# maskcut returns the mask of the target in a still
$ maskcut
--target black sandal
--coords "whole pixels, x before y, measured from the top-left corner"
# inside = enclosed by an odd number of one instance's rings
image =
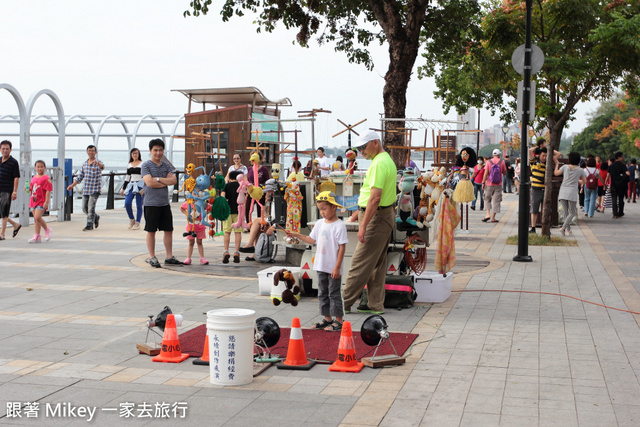
[[[323,330],[330,332],[334,332],[341,331],[342,329],[342,323],[337,321],[334,321]]]
[[[314,329],[324,329],[328,327],[333,323],[332,321],[328,321],[325,319],[323,319],[322,322],[319,322],[315,324]]]
[[[12,237],[15,238],[22,227],[22,226],[20,223],[17,228],[16,227],[14,231],[13,229]]]

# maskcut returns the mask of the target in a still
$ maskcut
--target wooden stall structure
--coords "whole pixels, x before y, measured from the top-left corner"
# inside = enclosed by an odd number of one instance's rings
[[[254,87],[238,87],[240,88],[180,89],[172,90],[184,94],[189,100],[188,111],[185,115],[185,166],[190,163],[199,166],[205,166],[207,171],[211,171],[213,167],[226,173],[233,154],[237,152],[241,154],[243,164],[249,167],[249,157],[253,147],[259,146],[265,158],[263,164],[268,165],[278,161],[278,155],[280,139],[280,107],[292,105],[289,98],[274,100],[267,99],[260,90]],[[201,103],[203,112],[192,112],[192,103]]]

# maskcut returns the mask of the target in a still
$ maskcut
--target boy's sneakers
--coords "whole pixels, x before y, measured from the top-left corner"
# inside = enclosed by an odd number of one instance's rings
[[[28,243],[41,243],[41,236],[39,234],[35,234],[32,238],[28,240]]]
[[[183,265],[184,263],[176,259],[175,256],[173,256],[170,258],[165,259],[165,264],[174,265]]]
[[[207,261],[203,256],[200,260],[200,264],[203,265],[208,265],[209,263],[208,259]]]
[[[228,251],[225,251],[223,255],[223,261],[222,259],[223,264],[227,264],[229,263],[230,255]]]
[[[184,265],[191,265],[192,261],[191,258],[186,258],[183,262]]]
[[[238,252],[235,252],[233,256],[234,260],[232,261],[235,263],[239,263],[240,261],[240,256]]]
[[[536,234],[536,228],[534,227],[532,227],[529,232],[531,234]]]
[[[161,266],[156,256],[151,258],[147,259],[147,263],[148,263],[153,267],[157,268],[161,268]]]
[[[52,231],[50,227],[45,230],[45,241],[47,241],[47,242],[51,239]]]

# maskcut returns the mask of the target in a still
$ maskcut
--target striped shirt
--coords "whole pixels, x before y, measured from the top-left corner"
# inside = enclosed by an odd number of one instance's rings
[[[531,175],[530,179],[532,188],[540,188],[545,189],[545,175],[546,163],[542,163],[537,160],[531,163]]]
[[[154,188],[150,187],[145,184],[144,189],[144,195],[143,204],[145,207],[150,206],[160,207],[170,205],[169,198],[168,187],[166,186],[159,188]],[[159,165],[150,160],[146,160],[141,167],[141,174],[143,178],[149,174],[153,179],[160,178],[166,178],[169,173],[173,173],[173,169],[169,163],[162,161]]]
[[[102,170],[99,165],[105,166],[97,158],[93,164],[89,165],[89,160],[86,160],[83,164],[80,173],[75,180],[78,184],[79,183],[85,180],[83,188],[83,195],[90,195],[96,193],[100,194],[102,186]]]

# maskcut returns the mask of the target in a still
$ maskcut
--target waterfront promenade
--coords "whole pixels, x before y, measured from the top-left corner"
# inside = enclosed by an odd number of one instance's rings
[[[481,223],[484,212],[470,211],[471,234],[460,235],[455,245],[461,260],[466,256],[488,261],[487,267],[455,275],[453,295],[444,303],[398,311],[389,309],[384,316],[393,331],[410,331],[420,334],[404,366],[375,370],[367,368],[356,374],[328,372],[327,365],[317,365],[309,371],[284,371],[270,367],[247,386],[223,387],[210,385],[208,367],[195,366],[189,360],[180,364],[155,363],[135,350],[135,344],[144,341],[147,315],[158,313],[166,304],[186,318],[179,334],[205,322],[207,310],[235,307],[256,309],[256,316],[270,316],[285,328],[296,315],[306,328],[319,319],[316,298],[304,298],[297,307],[272,305],[268,297],[258,296],[258,279],[233,273],[237,266],[219,264],[223,238],[205,244],[206,255],[217,275],[202,274],[201,268],[154,269],[146,264],[145,232],[127,230],[124,210],[101,211],[100,229],[83,234],[84,215],[74,214],[71,222],[52,224],[54,232],[51,242],[28,246],[32,230],[23,228],[15,239],[0,241],[0,425],[87,425],[112,425],[120,421],[133,425],[176,423],[186,425],[249,426],[259,424],[285,426],[549,426],[637,426],[640,422],[640,317],[563,297],[537,293],[497,292],[502,290],[558,293],[609,306],[640,312],[640,204],[627,204],[625,218],[613,221],[607,213],[586,221],[582,213],[574,230],[577,247],[529,247],[533,263],[513,263],[516,247],[505,244],[506,237],[517,233],[517,196],[506,194],[499,224]],[[174,252],[182,260],[186,253],[181,214],[176,214]],[[345,315],[358,331],[366,314]],[[76,407],[72,414],[62,413],[62,408]],[[28,410],[35,401],[40,411]],[[179,417],[186,406],[186,418]]]

